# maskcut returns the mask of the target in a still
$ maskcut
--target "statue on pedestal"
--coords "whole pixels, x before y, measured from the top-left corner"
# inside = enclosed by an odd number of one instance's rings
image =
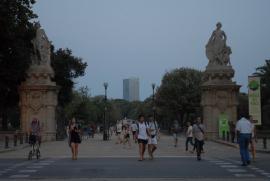
[[[42,139],[48,141],[56,139],[56,122],[55,115],[58,97],[58,88],[56,84],[52,79],[54,76],[54,71],[51,65],[51,46],[50,42],[47,37],[44,30],[40,27],[39,23],[35,23],[36,31],[36,35],[32,42],[33,48],[31,56],[31,64],[27,72],[27,77],[25,81],[24,81],[19,88],[20,94],[20,102],[21,124],[20,124],[22,132],[26,132],[29,130],[30,122],[33,118],[37,118],[41,123],[44,127],[42,134]]]
[[[216,30],[214,30],[206,46],[206,55],[209,60],[209,65],[231,65],[230,60],[230,55],[232,52],[230,47],[226,45],[227,36],[223,30],[221,30],[222,25],[219,21],[216,25]]]
[[[50,66],[51,47],[51,46],[50,42],[43,29],[41,29],[41,27],[39,23],[37,23],[35,24],[36,30],[36,36],[32,41],[33,49],[32,60],[32,64],[37,65],[43,65]]]
[[[203,74],[202,92],[201,103],[203,111],[203,115],[204,123],[207,128],[206,133],[209,138],[217,139],[220,134],[219,130],[220,125],[219,124],[222,117],[226,117],[230,121],[236,122],[237,118],[237,111],[238,99],[237,99],[240,87],[233,80],[234,74],[234,70],[230,62],[230,55],[232,52],[230,47],[226,45],[227,38],[226,33],[220,28],[222,27],[221,23],[216,23],[216,30],[214,30],[206,45],[206,55],[209,60],[209,62]]]

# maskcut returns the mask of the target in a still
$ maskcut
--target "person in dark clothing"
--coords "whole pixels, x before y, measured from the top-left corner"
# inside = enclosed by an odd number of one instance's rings
[[[70,137],[69,135],[70,140],[69,140],[72,153],[72,160],[77,160],[78,152],[78,146],[80,142],[81,144],[80,131],[79,127],[76,123],[75,118],[73,118],[69,126],[69,131]]]

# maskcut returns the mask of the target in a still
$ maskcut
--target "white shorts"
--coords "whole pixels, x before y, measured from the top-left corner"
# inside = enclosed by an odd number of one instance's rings
[[[148,143],[148,144],[152,144],[157,145],[157,136],[156,136],[153,138],[150,137]]]

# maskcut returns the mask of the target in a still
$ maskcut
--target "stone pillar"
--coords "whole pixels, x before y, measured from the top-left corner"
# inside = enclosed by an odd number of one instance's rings
[[[32,40],[33,48],[33,53],[31,57],[32,64],[27,72],[27,77],[25,82],[23,82],[19,88],[20,98],[20,108],[21,118],[20,122],[21,130],[24,133],[30,131],[30,126],[31,122],[34,118],[38,119],[41,125],[41,135],[43,141],[51,141],[56,139],[56,124],[55,115],[57,103],[58,96],[58,88],[52,80],[54,76],[54,72],[51,66],[51,45],[43,29],[41,29],[39,24],[36,24],[36,37]]]
[[[55,112],[57,104],[57,99],[58,89],[56,85],[28,85],[25,83],[19,87],[20,95],[20,99],[21,121],[21,128],[22,132],[28,132],[30,129],[30,125],[33,118],[37,118],[41,123],[42,135],[42,140],[47,141],[56,140],[56,127]]]
[[[219,84],[214,84],[204,83],[202,87],[202,100],[201,104],[203,108],[203,118],[206,129],[207,137],[210,139],[214,139],[218,138],[219,133],[218,132],[218,124],[219,116],[222,114],[226,114],[228,117],[229,121],[237,122],[237,115],[238,95],[240,86],[237,85],[232,82],[233,83],[229,85]]]
[[[213,139],[218,138],[219,134],[219,127],[218,123],[220,115],[225,114],[229,121],[237,122],[237,115],[238,97],[240,86],[232,81],[235,72],[231,65],[230,59],[230,55],[232,52],[231,48],[226,44],[227,38],[225,32],[221,29],[222,25],[219,21],[216,25],[216,27],[206,45],[206,56],[209,60],[209,61],[203,76],[202,93],[202,100],[201,104],[203,109],[203,120],[206,127],[206,131],[208,138]]]

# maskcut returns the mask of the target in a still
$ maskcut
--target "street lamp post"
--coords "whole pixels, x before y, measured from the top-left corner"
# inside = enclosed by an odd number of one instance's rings
[[[106,82],[102,85],[104,85],[105,93],[105,97],[104,101],[105,105],[104,110],[104,114],[103,129],[103,139],[104,141],[108,140],[107,125],[106,115],[107,109],[107,93],[108,83]]]
[[[155,83],[152,83],[152,89],[153,93],[152,98],[152,103],[153,107],[152,110],[153,108],[153,113],[154,121],[156,121],[156,113],[155,100],[155,87],[156,87]]]

